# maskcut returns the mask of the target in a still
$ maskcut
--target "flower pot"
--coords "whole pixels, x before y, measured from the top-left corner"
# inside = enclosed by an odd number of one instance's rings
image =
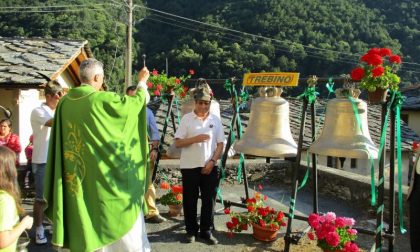
[[[386,102],[387,93],[387,89],[382,89],[378,88],[373,92],[368,92],[368,98],[369,104],[374,105],[381,104]]]
[[[182,204],[177,204],[179,205],[168,205],[169,209],[168,215],[172,217],[175,217],[180,215],[182,211]]]
[[[279,229],[275,230],[268,228],[262,227],[259,225],[252,223],[253,229],[253,235],[257,240],[264,241],[273,241],[277,239],[277,236],[278,230]]]

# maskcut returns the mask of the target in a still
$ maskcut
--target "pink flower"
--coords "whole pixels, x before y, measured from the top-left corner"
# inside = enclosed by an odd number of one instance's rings
[[[345,222],[345,226],[349,226],[350,227],[354,225],[355,224],[355,220],[353,218],[343,217],[343,219]]]
[[[149,82],[147,82],[147,86],[148,88],[152,88],[153,87],[153,83]]]
[[[353,235],[357,235],[357,230],[355,229],[347,229],[348,234]]]
[[[340,241],[340,237],[337,233],[337,232],[333,231],[335,232],[329,232],[326,237],[326,240],[327,244],[333,247],[335,247],[339,245]]]
[[[261,191],[263,190],[263,187],[260,183],[258,186],[258,190]]]
[[[189,72],[190,75],[194,75],[195,73],[196,72],[192,69],[190,69]]]
[[[311,227],[315,229],[317,229],[319,225],[319,215],[315,213],[313,213],[309,215],[308,222]]]
[[[340,228],[344,228],[346,226],[346,222],[343,217],[337,217],[337,219],[335,221],[335,226]]]
[[[356,243],[353,243],[349,241],[350,242],[346,242],[346,244],[344,246],[344,252],[358,252],[359,250],[359,249]]]
[[[331,212],[327,212],[324,216],[325,216],[325,220],[328,222],[334,222],[336,218],[336,217],[335,213]]]
[[[398,55],[391,55],[389,58],[390,63],[399,64],[403,63],[402,62],[401,57]]]
[[[152,74],[154,76],[158,76],[159,74],[157,70],[155,69],[153,69]]]
[[[309,232],[308,235],[308,237],[310,240],[314,240],[315,238],[313,233],[311,232]]]

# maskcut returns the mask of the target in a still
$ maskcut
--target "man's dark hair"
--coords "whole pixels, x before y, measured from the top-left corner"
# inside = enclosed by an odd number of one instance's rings
[[[133,91],[135,91],[137,88],[137,86],[133,85],[131,86],[129,86],[126,90],[126,94],[128,94],[128,92]]]
[[[45,87],[45,95],[47,95],[47,94],[52,96],[60,92],[61,92],[62,94],[63,90],[60,84],[55,80],[48,82]]]

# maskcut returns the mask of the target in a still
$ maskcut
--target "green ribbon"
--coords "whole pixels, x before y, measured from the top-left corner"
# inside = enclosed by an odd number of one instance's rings
[[[374,160],[370,150],[367,148],[369,155],[370,165],[371,169],[371,206],[375,206],[376,202],[376,195],[375,176],[375,169]],[[356,120],[356,122],[360,131],[361,131],[362,135],[364,135],[363,130],[362,122],[360,117],[355,99],[349,95],[347,97],[350,101],[352,105],[352,107]]]
[[[325,85],[328,91],[327,100],[328,100],[331,94],[335,93],[334,88],[333,90],[334,85],[333,78],[331,77],[329,77],[328,81],[329,82],[325,84],[327,85]]]
[[[318,96],[319,94],[320,93],[316,92],[315,86],[310,86],[305,89],[304,93],[300,94],[302,95],[297,96],[297,98],[302,99],[302,98],[306,98],[309,104],[311,104],[315,102],[317,94]]]
[[[223,207],[224,209],[224,201],[221,188],[221,185],[224,181],[226,176],[224,166],[223,168],[222,163],[220,160],[219,164],[220,178],[218,186],[216,189],[216,192],[217,196],[220,200]]]
[[[401,138],[401,132],[400,111],[405,97],[401,95],[401,92],[397,91],[395,93],[395,100],[393,106],[394,111],[395,111],[397,135],[397,148],[398,170],[398,197],[399,209],[400,231],[402,234],[406,233],[406,229],[404,227],[404,213],[403,206],[402,183],[402,161]]]
[[[177,116],[177,120],[179,126],[180,124],[180,117],[179,104],[179,100],[175,95],[174,99],[176,110]]]
[[[309,153],[307,150],[306,155],[307,166],[305,174],[300,186],[299,185],[297,190],[298,190],[302,189],[306,184],[309,177],[309,172],[310,162],[310,158]]]

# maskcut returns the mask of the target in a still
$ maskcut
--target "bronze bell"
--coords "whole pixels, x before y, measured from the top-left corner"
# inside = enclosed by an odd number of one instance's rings
[[[357,98],[360,94],[360,90],[351,88],[347,89],[344,88],[335,90],[336,98],[331,100],[327,104],[324,125],[321,133],[314,143],[310,146],[309,151],[313,153],[326,156],[343,157],[359,159],[370,159],[370,155],[375,160],[378,156],[378,150],[371,139],[368,127],[367,114],[367,103]],[[357,122],[351,102],[347,96],[353,97],[360,117],[362,131]]]
[[[296,156],[297,152],[297,145],[292,136],[289,124],[289,103],[279,95],[283,92],[281,88],[271,87],[267,88],[263,87],[259,89],[259,97],[253,100],[251,107],[250,115],[248,125],[243,136],[239,141],[235,143],[234,148],[237,151],[246,154],[265,157],[287,157]]]
[[[181,117],[186,114],[192,112],[195,106],[195,101],[193,98],[189,98],[182,102],[181,107]],[[168,148],[165,155],[171,158],[180,158],[181,154],[181,150],[180,148],[176,148],[174,143],[172,143]],[[220,112],[220,105],[216,100],[212,99],[210,106],[210,113],[214,114],[215,115],[220,119],[221,119]]]

